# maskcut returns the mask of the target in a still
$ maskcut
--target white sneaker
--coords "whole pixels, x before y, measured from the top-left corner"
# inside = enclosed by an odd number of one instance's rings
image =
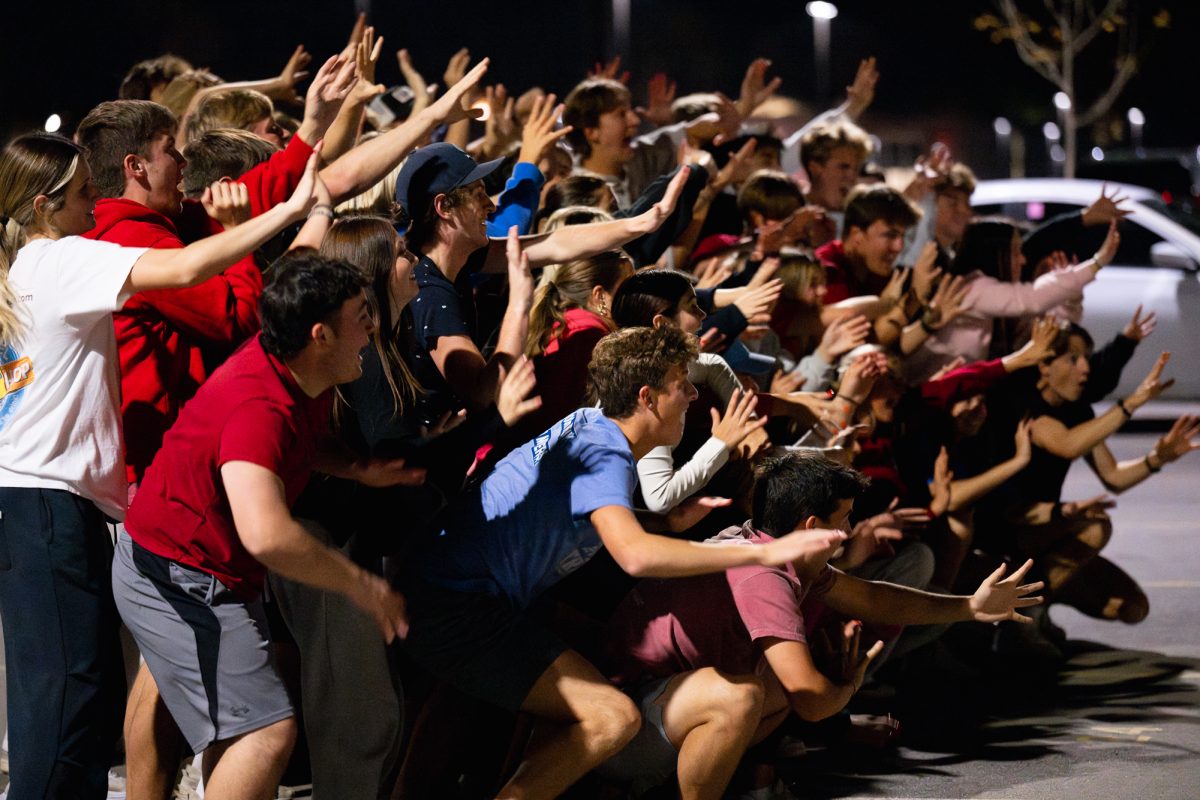
[[[108,773],[108,787],[107,800],[125,800],[126,796],[126,779],[118,769],[110,769]]]

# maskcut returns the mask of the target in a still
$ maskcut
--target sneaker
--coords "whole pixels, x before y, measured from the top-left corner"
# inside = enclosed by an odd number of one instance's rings
[[[201,775],[200,770],[193,761],[188,760],[181,770],[179,780],[172,794],[172,800],[202,800],[203,794],[199,787]]]
[[[110,769],[108,773],[108,787],[107,800],[125,800],[126,796],[126,778],[116,769]]]

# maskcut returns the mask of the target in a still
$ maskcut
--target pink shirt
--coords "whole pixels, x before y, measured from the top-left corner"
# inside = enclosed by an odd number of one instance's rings
[[[643,580],[625,599],[608,624],[618,682],[629,683],[650,676],[661,677],[712,666],[731,674],[749,674],[755,672],[762,654],[756,642],[764,637],[806,642],[805,625],[801,607],[807,597],[821,598],[834,583],[836,572],[826,565],[813,583],[802,583],[792,565],[780,568],[745,566],[710,575],[683,578]],[[773,538],[746,525],[727,529],[710,541],[742,540],[748,544],[770,542]]]
[[[957,356],[962,356],[968,363],[987,359],[992,333],[992,321],[998,317],[1029,317],[1045,313],[1081,294],[1083,287],[1095,278],[1090,261],[1064,269],[1044,274],[1031,283],[1013,283],[999,280],[977,271],[969,274],[964,303],[969,310],[927,339],[920,348],[904,361],[905,378],[909,384],[922,383]]]

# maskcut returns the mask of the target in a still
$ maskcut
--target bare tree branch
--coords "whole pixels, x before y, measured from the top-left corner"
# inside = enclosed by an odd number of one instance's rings
[[[1016,7],[1014,0],[999,0],[999,7],[1013,33],[1013,40],[1019,58],[1047,80],[1065,90],[1064,80],[1059,67],[1049,49],[1038,44],[1029,34]]]
[[[1077,123],[1079,127],[1085,127],[1092,124],[1108,111],[1128,82],[1137,72],[1137,59],[1132,56],[1128,56],[1123,59],[1112,83],[1103,95],[1093,102],[1087,111],[1077,116]]]
[[[1089,26],[1078,34],[1075,39],[1074,51],[1077,53],[1083,50],[1095,37],[1103,27],[1103,22],[1122,8],[1126,0],[1109,0],[1104,9],[1093,18]]]

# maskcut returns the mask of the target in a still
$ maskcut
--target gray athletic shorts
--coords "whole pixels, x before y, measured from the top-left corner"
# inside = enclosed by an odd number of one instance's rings
[[[113,566],[113,592],[120,615],[136,641],[166,705],[194,753],[200,753],[213,742],[227,740],[293,716],[291,703],[273,664],[267,626],[261,599],[248,604],[211,575],[155,554],[134,543],[124,531],[118,538]]]
[[[671,676],[639,684],[624,690],[639,708],[642,716],[642,722],[638,734],[616,755],[596,769],[599,774],[610,780],[623,783],[632,783],[637,791],[644,791],[663,783],[676,771],[678,752],[665,731],[663,719],[663,707],[659,700],[669,684],[676,676]]]

